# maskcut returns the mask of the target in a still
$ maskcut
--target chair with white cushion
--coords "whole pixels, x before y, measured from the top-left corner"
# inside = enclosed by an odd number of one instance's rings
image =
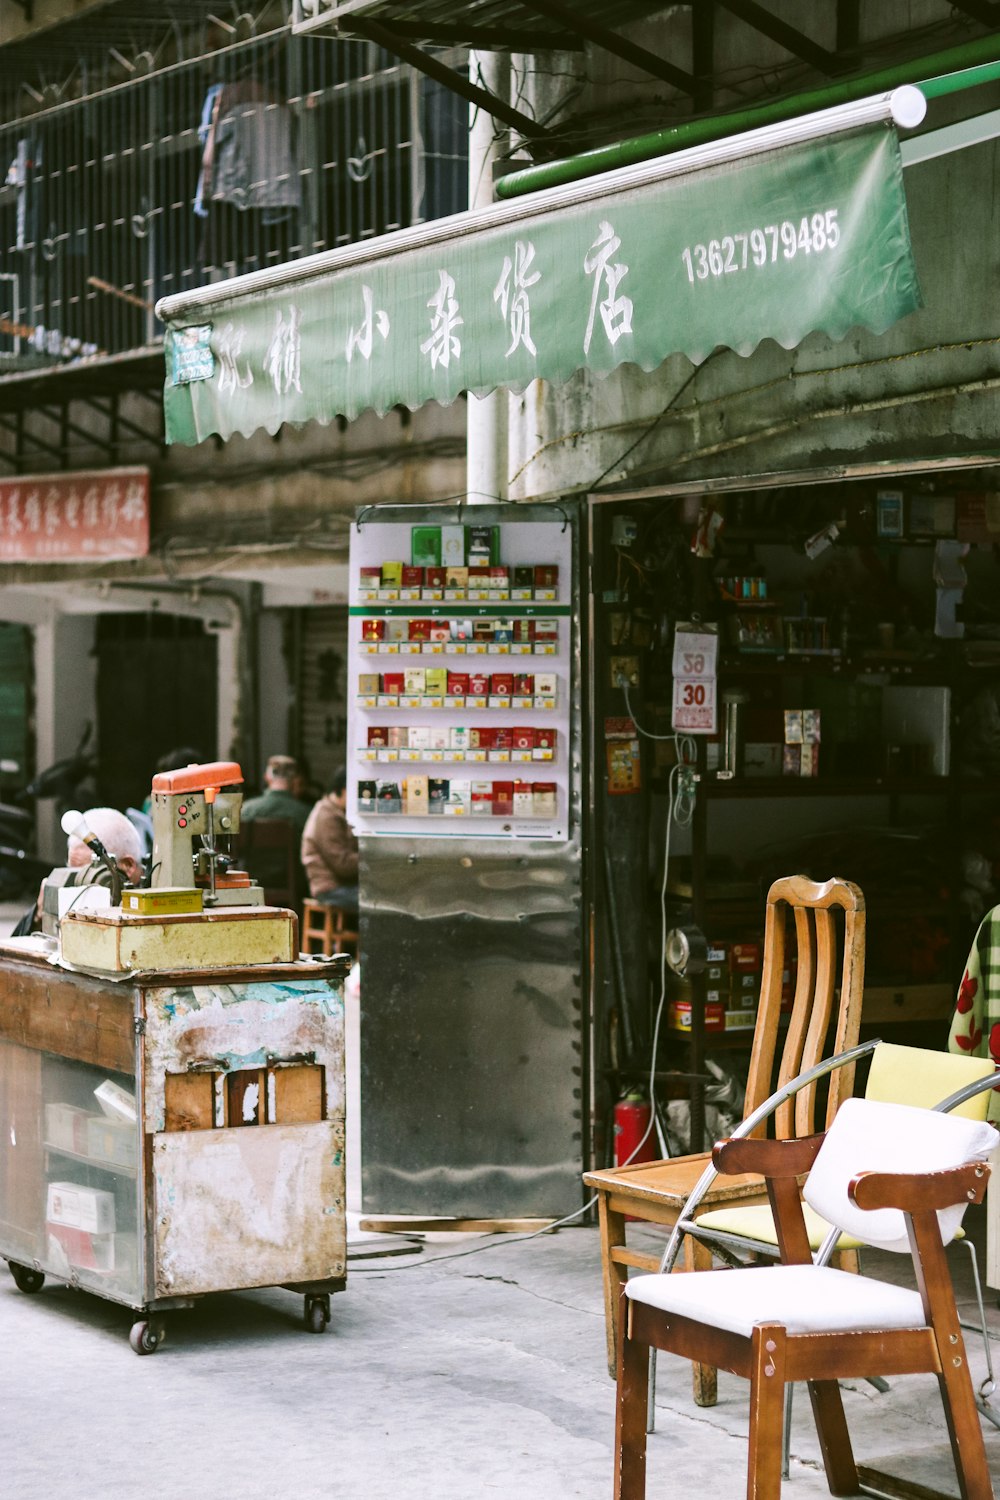
[[[747,1494],[754,1500],[775,1500],[780,1495],[781,1433],[785,1382],[803,1380],[808,1384],[831,1494],[858,1494],[859,1480],[837,1382],[839,1378],[926,1372],[938,1377],[961,1493],[966,1500],[994,1499],[944,1247],[958,1232],[967,1203],[982,1201],[990,1171],[985,1162],[996,1142],[995,1130],[985,1123],[905,1105],[853,1098],[845,1102],[824,1136],[780,1140],[737,1138],[715,1147],[713,1161],[721,1173],[762,1172],[777,1227],[782,1265],[641,1276],[624,1286],[620,1314],[614,1500],[642,1500],[645,1494],[646,1411],[650,1349],[658,1349],[729,1370],[750,1379],[750,1420]],[[807,1171],[804,1202],[830,1224],[866,1244],[913,1255],[918,1292],[812,1262],[797,1179]]]

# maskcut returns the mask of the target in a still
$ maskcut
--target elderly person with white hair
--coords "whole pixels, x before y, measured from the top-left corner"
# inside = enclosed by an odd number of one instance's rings
[[[143,879],[142,841],[137,829],[123,813],[107,806],[89,809],[81,814],[79,826],[95,837],[122,872],[126,884],[139,885]],[[91,846],[75,833],[68,835],[66,863],[69,868],[82,868],[98,858]],[[36,904],[22,917],[13,930],[12,936],[26,936],[41,927],[43,893],[40,889]],[[100,870],[94,873],[95,883],[108,884],[111,876]]]

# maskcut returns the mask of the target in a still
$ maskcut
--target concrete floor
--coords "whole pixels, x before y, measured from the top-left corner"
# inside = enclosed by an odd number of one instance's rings
[[[521,1242],[434,1238],[401,1258],[351,1262],[348,1290],[334,1299],[332,1325],[322,1337],[303,1331],[300,1298],[280,1290],[216,1296],[172,1316],[167,1341],[154,1356],[140,1359],[128,1348],[129,1312],[55,1284],[26,1297],[0,1268],[0,1469],[3,1500],[189,1500],[195,1495],[224,1500],[356,1500],[464,1500],[487,1494],[510,1500],[611,1500],[613,1387],[606,1374],[597,1234],[584,1227]],[[693,1406],[688,1366],[663,1358],[658,1383],[658,1431],[650,1441],[649,1496],[696,1497],[710,1485],[713,1500],[737,1500],[745,1491],[746,1386],[723,1375],[718,1406],[705,1410]],[[845,1402],[859,1460],[956,1494],[936,1383],[929,1377],[896,1380],[885,1397],[863,1384],[846,1386]],[[785,1494],[803,1499],[827,1494],[807,1401],[799,1400],[793,1423],[793,1467]],[[1000,1431],[983,1424],[991,1466],[1000,1480]],[[973,1375],[982,1376],[983,1353],[969,1337]],[[457,1248],[477,1253],[448,1259]]]
[[[166,1342],[154,1356],[140,1359],[128,1347],[129,1311],[52,1282],[35,1296],[23,1295],[0,1264],[0,1500],[311,1500],[468,1500],[491,1494],[506,1500],[611,1500],[614,1388],[606,1373],[599,1248],[595,1229],[576,1227],[530,1240],[434,1235],[394,1242],[405,1255],[374,1258],[371,1247],[386,1248],[385,1237],[352,1236],[348,1289],[333,1300],[332,1324],[322,1337],[304,1331],[301,1298],[279,1289],[215,1296],[170,1317]],[[694,1406],[688,1365],[660,1359],[657,1433],[650,1439],[648,1496],[692,1500],[710,1488],[712,1500],[739,1500],[745,1492],[747,1392],[744,1382],[723,1375],[716,1408]],[[895,1380],[890,1395],[880,1396],[864,1383],[845,1386],[845,1404],[859,1460],[955,1495],[957,1490],[935,1381],[927,1376]],[[784,1493],[802,1500],[828,1494],[807,1400],[798,1399],[792,1427],[793,1472]],[[972,1314],[967,1256],[952,1250],[963,1320]],[[905,1269],[899,1257],[871,1256],[870,1272],[896,1279]],[[1000,1489],[1000,1431],[984,1422],[987,1452]],[[986,1372],[982,1344],[968,1334],[969,1355],[976,1383]],[[1000,1341],[1000,1315],[992,1292],[989,1323]],[[653,1232],[634,1226],[631,1239],[655,1244]],[[0,907],[0,932],[21,912]],[[968,1227],[981,1239],[982,1210]]]

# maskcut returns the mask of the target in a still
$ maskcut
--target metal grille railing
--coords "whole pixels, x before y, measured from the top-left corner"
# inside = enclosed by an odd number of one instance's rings
[[[148,346],[161,336],[153,305],[163,295],[460,211],[467,203],[467,109],[462,101],[365,42],[291,35],[284,29],[53,107],[0,128],[0,372],[101,351],[110,354]]]

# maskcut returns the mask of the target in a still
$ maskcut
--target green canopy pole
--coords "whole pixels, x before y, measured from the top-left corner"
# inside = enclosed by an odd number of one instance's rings
[[[866,97],[914,81],[915,75],[934,75],[915,85],[929,100],[1000,79],[1000,36],[993,35],[926,57],[749,109],[685,123],[552,162],[538,164],[509,174],[497,180],[495,190],[498,198],[504,200],[744,132]]]

